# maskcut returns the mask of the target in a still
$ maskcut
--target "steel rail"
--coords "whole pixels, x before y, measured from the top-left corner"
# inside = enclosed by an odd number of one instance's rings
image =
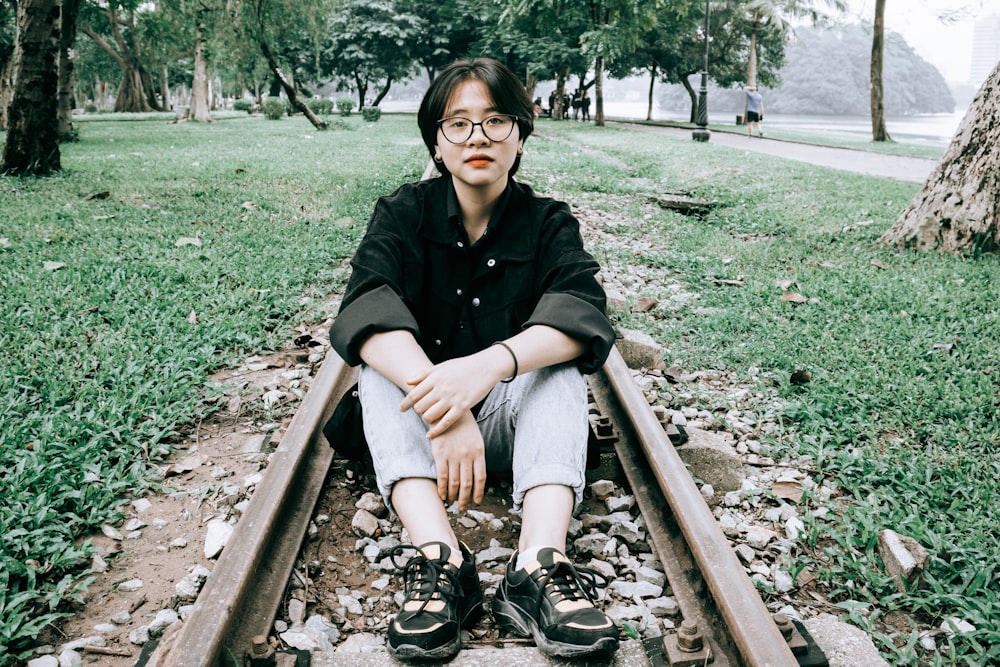
[[[190,615],[154,663],[176,667],[209,667],[233,656],[242,665],[244,652],[255,635],[269,633],[334,454],[321,429],[340,397],[356,380],[356,370],[349,368],[337,354],[330,351],[274,453],[263,477],[199,596]]]
[[[662,541],[669,540],[675,547],[682,541],[689,551],[697,570],[710,592],[715,607],[705,605],[701,611],[696,609],[697,584],[683,581],[690,572],[681,559],[673,563],[674,579],[669,582],[683,593],[677,603],[687,605],[699,624],[716,610],[725,626],[724,631],[709,639],[714,646],[724,645],[724,634],[728,633],[738,653],[738,663],[754,667],[797,667],[798,662],[729,544],[717,522],[618,351],[615,347],[602,370],[610,389],[603,397],[619,430],[637,439],[641,446],[648,468],[657,482],[681,534],[671,539],[657,530],[651,531],[653,538]],[[643,464],[627,451],[622,466],[627,475],[634,473]],[[656,546],[664,557],[673,548]],[[602,409],[600,391],[594,391],[595,398]],[[616,399],[616,406],[608,403],[609,396]],[[722,628],[702,627],[703,632]]]

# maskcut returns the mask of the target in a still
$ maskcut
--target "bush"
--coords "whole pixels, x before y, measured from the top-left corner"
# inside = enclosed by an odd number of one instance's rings
[[[269,97],[262,103],[262,110],[267,119],[274,120],[280,119],[286,110],[286,105],[284,101],[276,97]]]
[[[99,110],[96,104],[90,103],[92,104],[87,104],[85,108],[86,113],[92,114],[94,113],[98,113]]]
[[[319,98],[315,99],[309,99],[308,105],[315,115],[331,115],[333,112],[333,103],[331,100],[323,98]]]
[[[341,116],[350,116],[355,104],[354,100],[351,98],[344,97],[337,99],[336,104]]]
[[[368,122],[376,122],[380,119],[381,113],[381,109],[376,106],[371,106],[367,107],[362,107],[361,112],[363,119]]]
[[[240,99],[234,101],[233,106],[233,111],[244,111],[250,115],[253,111],[254,104],[248,100]]]

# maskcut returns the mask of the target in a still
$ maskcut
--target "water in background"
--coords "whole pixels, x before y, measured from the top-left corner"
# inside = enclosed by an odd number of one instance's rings
[[[907,143],[921,143],[935,145],[948,145],[966,112],[962,110],[951,114],[933,114],[893,118],[887,118],[887,130],[894,140]],[[767,113],[765,117],[764,126],[806,132],[835,133],[863,140],[871,138],[871,117],[860,116],[783,115]],[[647,114],[646,102],[624,101],[606,101],[604,105],[605,116],[609,118],[645,119]],[[379,105],[384,112],[400,111],[415,112],[419,106],[419,100],[385,100]],[[689,120],[687,116],[674,111],[663,111],[654,103],[653,119],[683,122]],[[729,112],[709,112],[709,122],[715,125],[734,124],[738,111]],[[711,110],[711,98],[708,106]]]

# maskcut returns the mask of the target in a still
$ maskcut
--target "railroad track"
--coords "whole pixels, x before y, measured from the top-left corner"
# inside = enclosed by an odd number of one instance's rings
[[[591,391],[601,414],[598,430],[613,434],[614,449],[645,522],[650,539],[683,618],[676,632],[642,642],[646,658],[652,666],[690,667],[712,663],[716,667],[826,665],[821,652],[799,634],[803,627],[795,622],[790,639],[784,635],[756,591],[663,429],[616,348],[600,372],[590,376]],[[322,427],[339,398],[356,380],[356,372],[330,351],[291,422],[247,508],[186,621],[172,636],[163,638],[154,650],[144,650],[137,666],[154,667],[208,667],[241,663],[255,636],[269,635],[333,457],[333,451],[322,434]]]

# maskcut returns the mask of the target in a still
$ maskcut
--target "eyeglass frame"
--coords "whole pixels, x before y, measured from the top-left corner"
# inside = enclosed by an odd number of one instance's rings
[[[475,127],[479,126],[482,133],[489,141],[499,143],[507,140],[512,135],[514,127],[519,126],[521,119],[519,116],[512,114],[494,113],[482,119],[482,121],[474,122],[469,118],[462,116],[450,116],[436,121],[437,127],[448,142],[455,145],[459,145],[467,142],[471,138],[475,131]],[[449,137],[443,127],[444,122],[455,119],[461,119],[470,122],[469,135],[461,141],[454,141]],[[508,118],[513,121],[507,135],[502,139],[496,139],[490,136],[484,124],[492,118],[498,117]]]

